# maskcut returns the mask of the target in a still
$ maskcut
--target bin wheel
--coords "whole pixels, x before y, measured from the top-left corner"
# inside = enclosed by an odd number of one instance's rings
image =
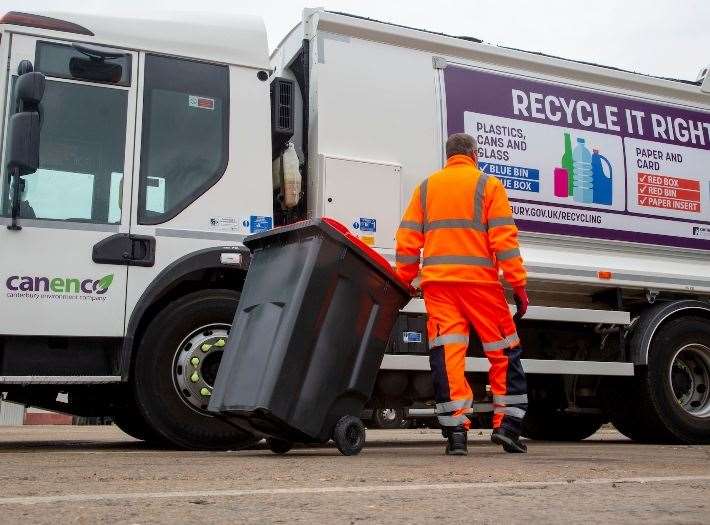
[[[338,449],[342,454],[347,456],[356,455],[361,451],[364,446],[366,437],[366,430],[364,425],[359,418],[352,416],[345,416],[340,418],[335,427],[333,433],[333,439]]]
[[[278,439],[272,438],[268,438],[266,442],[268,447],[273,453],[278,454],[285,454],[291,450],[293,446],[293,442],[285,440]]]

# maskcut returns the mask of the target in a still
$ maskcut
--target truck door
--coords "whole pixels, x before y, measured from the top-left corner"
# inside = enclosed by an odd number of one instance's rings
[[[5,116],[15,112],[13,90],[20,61],[28,60],[47,77],[46,88],[41,107],[40,168],[33,174],[23,177],[18,231],[9,231],[11,190],[3,156],[0,196],[0,334],[19,335],[118,337],[123,336],[127,273],[126,259],[132,256],[124,251],[129,232],[136,91],[136,56],[132,52],[12,34],[11,41]]]

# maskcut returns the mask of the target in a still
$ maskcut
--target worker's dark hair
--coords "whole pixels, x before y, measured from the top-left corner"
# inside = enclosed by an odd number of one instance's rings
[[[449,136],[446,143],[446,156],[449,158],[455,155],[464,155],[476,158],[477,156],[477,145],[475,139],[471,136],[465,133],[457,133]]]

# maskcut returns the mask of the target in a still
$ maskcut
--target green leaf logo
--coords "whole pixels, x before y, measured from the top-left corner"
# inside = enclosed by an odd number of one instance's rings
[[[110,274],[103,277],[99,280],[98,285],[101,289],[106,290],[109,288],[113,281],[114,275]]]

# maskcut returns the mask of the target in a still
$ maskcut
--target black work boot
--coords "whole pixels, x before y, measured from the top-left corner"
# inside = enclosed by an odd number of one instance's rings
[[[502,446],[505,452],[512,453],[527,453],[527,447],[524,443],[520,441],[519,436],[512,432],[502,427],[493,430],[491,437],[491,441],[494,443]]]
[[[448,427],[442,430],[442,432],[447,438],[448,442],[445,451],[446,455],[467,455],[467,430],[462,426],[458,426],[456,427]]]

